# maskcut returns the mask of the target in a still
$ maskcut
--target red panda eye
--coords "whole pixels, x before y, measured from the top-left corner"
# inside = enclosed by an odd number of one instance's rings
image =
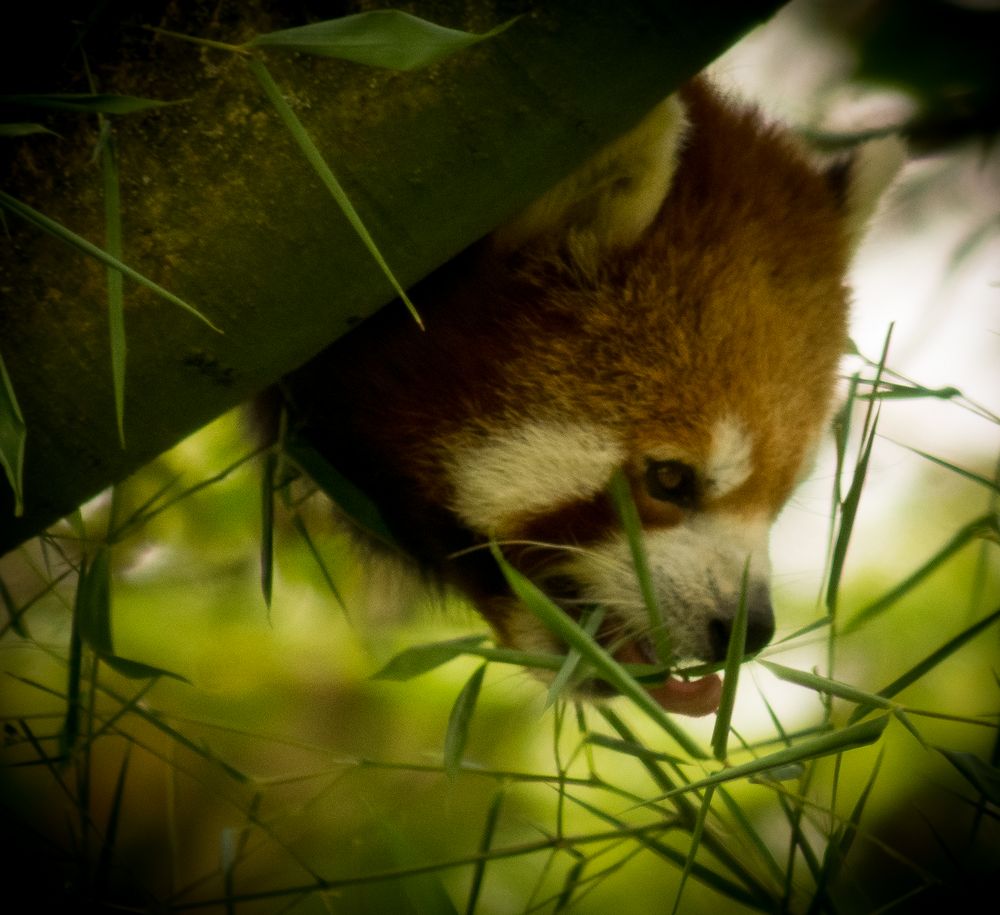
[[[650,496],[659,501],[669,502],[681,507],[691,507],[696,503],[698,495],[698,484],[695,470],[688,465],[676,460],[655,461],[650,460],[647,464],[645,479],[646,487]]]

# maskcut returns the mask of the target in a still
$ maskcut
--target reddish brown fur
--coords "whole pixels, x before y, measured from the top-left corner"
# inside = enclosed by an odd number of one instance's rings
[[[787,499],[827,412],[837,365],[845,343],[846,297],[842,282],[848,252],[835,190],[781,134],[761,126],[758,115],[730,105],[697,81],[683,91],[693,125],[671,191],[654,224],[634,249],[619,253],[594,276],[582,277],[559,261],[557,248],[504,260],[484,241],[420,285],[412,294],[429,328],[421,333],[402,309],[391,305],[290,379],[289,386],[306,432],[333,463],[375,497],[410,551],[481,597],[506,594],[497,576],[481,559],[447,562],[446,554],[483,540],[481,534],[464,529],[446,509],[452,494],[441,463],[448,450],[520,418],[560,416],[599,422],[621,434],[631,459],[627,467],[646,526],[669,526],[680,522],[683,511],[650,498],[640,484],[644,456],[656,455],[666,444],[696,465],[707,458],[713,424],[723,416],[743,420],[753,439],[753,474],[737,489],[700,508],[772,518]],[[604,533],[615,520],[598,497],[592,504],[555,507],[546,517],[524,517],[519,535],[585,541]],[[504,598],[482,602],[484,609],[507,605]]]

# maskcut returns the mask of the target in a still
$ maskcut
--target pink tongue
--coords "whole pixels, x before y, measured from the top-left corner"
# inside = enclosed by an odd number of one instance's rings
[[[667,711],[697,717],[703,716],[717,711],[721,697],[722,685],[721,679],[716,673],[698,679],[686,681],[671,677],[661,685],[648,690],[652,697]]]
[[[670,712],[696,717],[700,717],[716,712],[721,698],[722,680],[716,673],[701,678],[692,680],[683,680],[671,677],[659,686],[647,690],[661,707]],[[635,642],[630,642],[619,648],[615,655],[616,659],[623,663],[643,663],[646,659]]]

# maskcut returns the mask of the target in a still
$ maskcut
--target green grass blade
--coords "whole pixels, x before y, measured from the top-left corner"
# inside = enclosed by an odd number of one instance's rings
[[[672,915],[677,915],[685,886],[692,869],[697,851],[700,845],[705,823],[711,804],[714,793],[714,787],[710,786],[705,791],[692,832],[690,845],[680,879],[672,910]]]
[[[843,468],[849,430],[849,411],[858,395],[857,390],[859,380],[856,375],[852,381],[840,431],[835,489],[838,499],[834,507],[833,519],[839,516],[839,529],[831,551],[825,603],[831,617],[836,616],[837,600],[848,546],[855,521],[877,428],[879,401],[874,398],[869,401],[861,430],[859,455],[848,490],[843,499],[839,500],[841,475]],[[870,383],[872,392],[878,391],[888,354],[893,328],[890,323],[874,378]],[[832,660],[832,641],[830,651]]]
[[[301,514],[297,512],[292,517],[293,526],[305,544],[327,586],[344,615],[350,622],[350,616],[345,602],[327,566],[319,549],[315,543]]]
[[[858,833],[858,829],[862,815],[879,772],[884,756],[884,746],[880,751],[869,776],[850,814],[838,831],[839,835],[833,836],[827,844],[816,878],[816,884],[809,913],[817,913],[830,909],[830,898],[829,887],[835,884]]]
[[[841,631],[846,634],[862,627],[912,590],[922,581],[970,542],[978,539],[1000,541],[1000,526],[996,515],[991,512],[973,520],[958,530],[949,541],[933,556],[898,585],[882,596],[862,609],[844,625]]]
[[[99,857],[95,870],[96,898],[102,899],[107,897],[110,882],[114,851],[116,845],[121,819],[125,786],[131,750],[131,744],[126,743],[125,749],[113,792],[107,823],[101,845]]]
[[[238,782],[246,784],[250,782],[250,777],[215,755],[204,743],[196,742],[166,722],[157,714],[138,704],[134,704],[124,696],[102,683],[101,691],[122,707],[128,706],[131,713],[158,730],[182,747],[217,767],[229,777]]]
[[[483,635],[472,635],[446,641],[427,644],[409,648],[394,657],[377,672],[373,675],[373,679],[404,681],[417,677],[449,662],[457,657],[466,654],[469,649],[481,645],[487,638]]]
[[[772,643],[772,645],[781,645],[795,640],[819,630],[830,626],[831,622],[831,617],[827,616],[822,616],[812,622],[807,624],[778,640]]]
[[[101,655],[101,661],[121,675],[131,679],[142,680],[163,677],[167,677],[190,685],[191,681],[182,675],[163,668],[111,654]]]
[[[51,94],[23,94],[0,96],[0,104],[8,104],[40,109],[88,114],[125,115],[184,103],[186,100],[169,101],[113,94],[61,93]]]
[[[932,389],[916,385],[905,385],[883,381],[878,392],[863,394],[859,395],[858,400],[899,400],[928,398],[950,400],[964,396],[959,389],[952,387],[947,387]]]
[[[744,659],[746,638],[748,623],[748,595],[749,559],[745,564],[741,582],[740,601],[733,622],[726,657],[722,691],[711,741],[714,757],[720,761],[725,759],[727,754],[728,739],[741,665]]]
[[[305,472],[338,507],[350,521],[388,547],[395,549],[401,549],[374,502],[362,491],[344,476],[313,447],[300,438],[290,434],[284,445],[285,455]]]
[[[660,663],[669,664],[672,659],[672,649],[662,610],[653,582],[647,554],[645,550],[641,521],[625,474],[619,469],[611,479],[608,490],[625,532],[641,594],[650,620],[650,630]]]
[[[0,123],[0,137],[6,137],[11,138],[39,134],[46,134],[55,136],[59,136],[59,134],[41,124],[30,122],[8,122],[4,123]]]
[[[399,297],[404,303],[419,326],[423,329],[423,323],[415,307],[391,270],[351,201],[304,126],[290,106],[272,76],[262,62],[248,57],[247,64],[294,140],[361,240]]]
[[[777,884],[781,883],[783,876],[781,868],[768,845],[757,830],[748,814],[725,788],[720,786],[715,789],[717,793],[722,800],[739,829],[752,845],[767,868],[772,880]],[[801,773],[801,765],[797,770]]]
[[[755,887],[758,892],[752,893],[723,875],[717,865],[708,866],[693,860],[690,867],[690,876],[727,898],[739,904],[759,911],[774,912],[774,906],[763,887]],[[679,868],[683,868],[688,858],[676,849],[660,841],[644,831],[636,831],[632,837],[650,851]],[[570,796],[571,800],[594,816],[614,826],[624,834],[628,834],[630,828],[628,824],[600,807],[589,803],[578,797]],[[702,845],[708,846],[706,834],[702,836]]]
[[[1000,619],[1000,608],[992,613],[970,626],[937,649],[887,686],[878,692],[878,696],[884,699],[890,699],[910,685],[920,679],[972,639]],[[871,710],[871,705],[858,706],[850,719],[851,723],[857,721]]]
[[[577,859],[566,875],[562,888],[553,908],[554,913],[565,911],[572,901],[573,895],[579,886],[585,869],[588,863],[588,859],[581,855]]]
[[[9,484],[14,494],[15,515],[19,516],[23,514],[24,507],[23,496],[23,473],[27,428],[1,354],[0,355],[0,461]]]
[[[881,747],[869,777],[852,810],[838,844],[838,867],[845,861],[858,834],[859,824],[877,778],[884,758],[885,748]]]
[[[955,750],[943,747],[935,747],[972,786],[982,798],[995,806],[1000,806],[1000,768],[990,764],[969,752]]]
[[[571,648],[567,651],[563,663],[549,687],[546,699],[545,708],[550,707],[569,688],[575,673],[580,666],[581,654],[575,649]],[[583,621],[582,628],[591,639],[595,638],[604,616],[603,608],[594,608]]]
[[[410,912],[422,915],[457,915],[457,911],[442,882],[436,865],[425,866],[416,844],[398,828],[391,818],[382,818],[379,822],[382,834],[387,838],[392,860],[396,866],[390,878],[398,879],[405,898],[398,898],[388,911]]]
[[[487,854],[491,849],[500,813],[505,797],[505,790],[502,786],[495,794],[488,811],[478,851],[481,857],[476,863],[474,867],[465,911],[465,915],[474,915],[477,907],[488,860]]]
[[[1000,484],[995,480],[980,475],[916,448],[897,442],[893,442],[919,456],[960,476],[988,489],[995,494],[1000,493]]]
[[[265,605],[270,615],[273,585],[274,547],[274,521],[275,475],[278,463],[278,455],[271,451],[266,454],[261,475],[260,497],[261,503],[260,583]]]
[[[82,601],[81,594],[82,583],[86,570],[85,560],[80,569],[74,605],[68,656],[68,669],[66,699],[66,711],[59,737],[59,756],[67,760],[78,743],[80,735],[80,715],[82,696],[83,641],[80,633],[81,605]]]
[[[101,658],[114,654],[112,638],[111,609],[111,552],[107,546],[101,545],[97,549],[89,563],[82,565],[77,590],[76,609],[79,615],[79,627],[81,640]]]
[[[511,26],[517,20],[511,20],[487,32],[479,34],[447,28],[398,10],[376,10],[260,35],[245,44],[245,48],[265,48],[347,60],[365,65],[400,70],[415,70],[437,62],[453,54],[496,36]]]
[[[688,760],[675,755],[650,749],[640,742],[621,739],[598,733],[590,733],[585,737],[588,744],[601,747],[609,750],[636,758],[645,762],[664,762],[672,764],[685,764]]]
[[[765,660],[758,660],[758,662],[782,680],[810,689],[822,694],[831,695],[858,704],[868,704],[874,707],[890,709],[894,706],[893,702],[876,694],[862,690],[853,686],[812,673],[798,670]]]
[[[843,499],[842,489],[853,410],[859,383],[859,375],[855,373],[851,376],[844,402],[836,414],[831,424],[835,449],[835,466],[833,475],[827,544],[824,581],[828,582],[833,562],[833,558],[836,542],[837,524]]]
[[[832,554],[826,598],[826,605],[830,614],[835,616],[838,595],[849,543],[855,522],[875,438],[875,430],[878,418],[877,413],[872,422],[870,433],[862,445],[861,455],[855,467],[851,482],[840,508],[840,523]]]
[[[872,743],[880,738],[891,716],[883,715],[882,717],[864,721],[738,765],[727,767],[702,779],[691,782],[651,800],[658,801],[689,791],[698,790],[730,781],[764,773],[771,769],[787,766],[793,763],[816,759]]]
[[[220,329],[195,308],[174,294],[165,289],[97,246],[67,228],[5,192],[0,191],[0,206],[40,229],[81,252],[118,271],[131,280],[143,286],[168,302],[190,313],[218,333],[223,333]]]
[[[667,713],[652,697],[614,658],[595,642],[568,616],[536,586],[511,565],[503,556],[498,546],[493,542],[491,549],[505,578],[516,596],[555,634],[569,647],[577,649],[583,658],[598,674],[623,695],[627,697],[663,729],[669,733],[676,734],[678,730],[671,721]],[[684,748],[699,758],[704,758],[705,754],[688,739]]]
[[[106,269],[112,374],[117,424],[121,446],[125,447],[124,420],[125,375],[126,367],[126,344],[124,315],[123,274],[109,265]],[[121,218],[120,187],[116,143],[108,124],[102,119],[101,163],[104,188],[105,218],[105,242],[108,255],[120,261],[123,257]]]
[[[113,534],[115,542],[121,541],[124,537],[162,513],[199,492],[219,483],[256,456],[263,448],[256,447],[215,474],[201,480],[184,490],[169,498],[159,501],[162,497],[179,482],[180,476],[175,477],[162,486],[160,490],[149,499],[116,529]]]
[[[483,664],[475,670],[460,692],[450,714],[445,740],[444,757],[445,770],[450,777],[454,777],[459,771],[476,705],[487,666]]]

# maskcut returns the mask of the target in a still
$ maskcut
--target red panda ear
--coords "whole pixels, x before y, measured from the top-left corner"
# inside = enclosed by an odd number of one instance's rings
[[[848,159],[842,159],[828,168],[826,172],[827,177],[841,201],[851,251],[855,250],[863,238],[869,223],[884,193],[899,173],[906,161],[907,155],[906,144],[897,136],[886,136],[863,144],[856,148]]]
[[[533,253],[561,256],[571,262],[570,266],[592,273],[610,253],[632,246],[654,219],[668,193],[676,168],[687,123],[684,106],[675,94],[653,108],[638,125],[603,149],[493,235],[494,244],[501,253],[531,249]]]

